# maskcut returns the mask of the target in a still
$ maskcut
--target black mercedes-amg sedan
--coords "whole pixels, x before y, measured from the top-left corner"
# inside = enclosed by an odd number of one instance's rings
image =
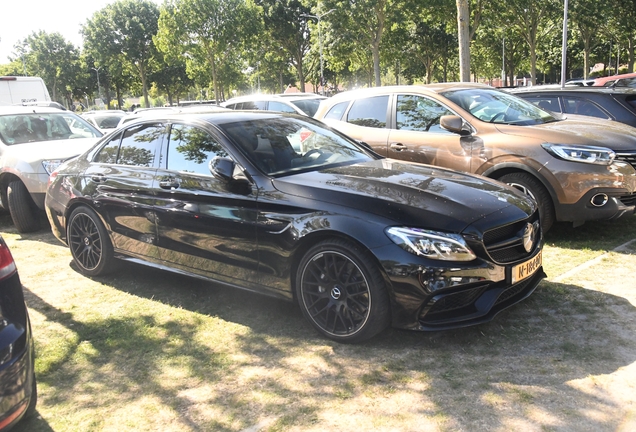
[[[388,326],[418,330],[442,330],[490,321],[497,313],[529,296],[545,275],[542,268],[542,232],[535,202],[515,189],[492,180],[445,169],[382,158],[363,145],[310,118],[262,111],[246,111],[169,116],[138,121],[113,132],[84,154],[62,165],[51,176],[46,198],[46,210],[55,236],[69,246],[78,270],[89,277],[108,272],[118,258],[207,279],[248,290],[296,301],[309,322],[324,336],[340,342],[358,342],[374,336]]]

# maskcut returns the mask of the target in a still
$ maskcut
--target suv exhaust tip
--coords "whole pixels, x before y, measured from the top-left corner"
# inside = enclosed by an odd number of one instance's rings
[[[604,193],[600,193],[595,195],[591,198],[590,203],[595,207],[601,207],[605,205],[608,201],[609,199],[607,194]]]

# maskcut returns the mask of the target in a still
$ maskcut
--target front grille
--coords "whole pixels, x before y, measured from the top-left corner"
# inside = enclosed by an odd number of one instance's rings
[[[501,293],[496,302],[495,305],[499,304],[507,300],[524,291],[527,287],[534,280],[534,276],[526,280],[519,283],[515,285],[509,287]]]
[[[427,311],[428,315],[456,310],[471,305],[482,293],[486,287],[481,286],[475,288],[446,295],[436,301],[431,308]]]
[[[504,264],[511,263],[528,257],[534,250],[536,243],[541,238],[540,227],[538,221],[538,212],[536,212],[530,218],[507,225],[495,228],[484,233],[483,240],[486,250],[494,262]],[[536,233],[534,242],[530,252],[526,251],[523,245],[523,238],[524,232],[528,223],[533,225]]]
[[[636,168],[636,152],[630,152],[628,153],[616,153],[616,158],[614,159],[618,160],[629,163],[635,170]]]
[[[628,195],[620,196],[619,199],[623,205],[628,206],[632,206],[636,205],[636,194],[630,194],[632,195]]]

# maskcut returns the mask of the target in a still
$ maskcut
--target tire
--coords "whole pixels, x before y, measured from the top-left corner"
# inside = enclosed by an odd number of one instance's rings
[[[386,328],[390,323],[389,300],[384,280],[377,266],[364,252],[348,241],[336,239],[318,243],[307,252],[300,262],[296,276],[296,293],[303,314],[320,333],[328,338],[341,343],[355,343],[371,338]]]
[[[33,374],[32,381],[32,387],[31,398],[28,406],[25,412],[24,417],[24,418],[28,418],[33,416],[36,412],[37,400],[38,399],[37,386],[35,374]]]
[[[71,214],[68,220],[67,233],[68,243],[75,263],[81,273],[87,276],[96,276],[108,273],[112,268],[115,260],[111,241],[105,228],[98,215],[91,209],[85,206],[82,206],[75,209]]]
[[[15,226],[20,233],[24,233],[36,231],[40,228],[39,210],[30,195],[25,185],[20,180],[16,180],[9,183],[7,190],[7,197],[9,212]]]
[[[535,200],[538,205],[543,233],[547,233],[555,221],[555,217],[554,206],[550,195],[541,182],[531,175],[524,173],[519,172],[504,175],[497,180],[514,187]]]

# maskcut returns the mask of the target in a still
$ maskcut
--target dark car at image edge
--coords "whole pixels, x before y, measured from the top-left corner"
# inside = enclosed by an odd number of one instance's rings
[[[440,168],[382,158],[349,138],[311,118],[260,111],[245,111],[165,117],[138,121],[101,140],[92,150],[64,164],[51,176],[45,207],[55,236],[69,246],[77,269],[88,277],[108,273],[119,258],[297,302],[308,321],[323,335],[339,342],[358,342],[372,337],[388,326],[417,330],[437,330],[461,327],[489,321],[499,312],[531,295],[544,276],[541,258],[542,234],[536,202],[512,187],[482,177]]]
[[[20,419],[35,414],[37,399],[37,392],[34,368],[34,345],[28,312],[24,299],[23,289],[13,257],[3,238],[0,236],[0,431],[10,430]]]

